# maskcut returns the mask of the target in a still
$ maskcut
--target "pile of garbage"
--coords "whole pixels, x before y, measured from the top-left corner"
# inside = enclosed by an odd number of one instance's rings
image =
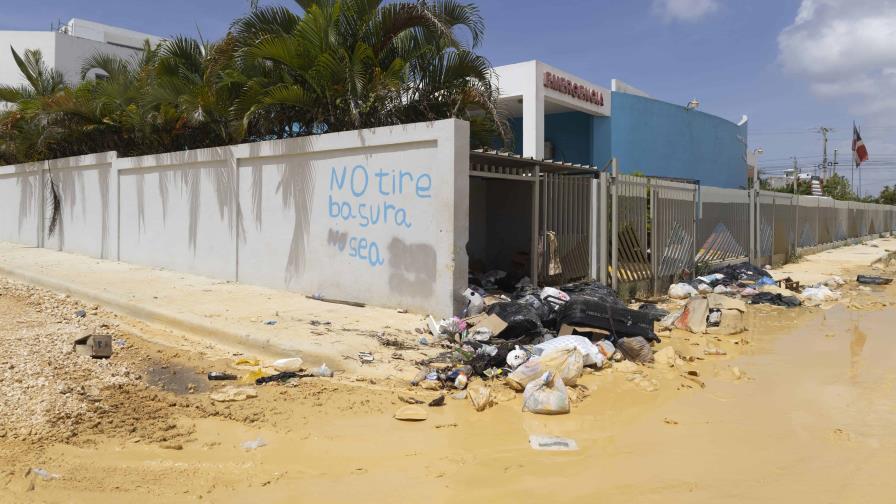
[[[597,370],[626,359],[638,363],[654,362],[651,344],[661,342],[654,331],[654,323],[667,314],[653,305],[646,305],[640,309],[629,308],[611,289],[597,282],[587,281],[562,286],[537,289],[523,282],[511,296],[503,296],[496,302],[486,305],[485,291],[475,285],[463,292],[469,303],[461,316],[438,321],[429,316],[427,324],[433,338],[422,338],[421,343],[442,345],[448,349],[433,358],[419,362],[420,371],[411,384],[428,390],[453,390],[453,399],[469,398],[476,410],[481,411],[493,404],[492,390],[497,381],[523,395],[523,411],[544,414],[562,414],[570,411],[570,396],[585,392],[577,382],[587,367]]]

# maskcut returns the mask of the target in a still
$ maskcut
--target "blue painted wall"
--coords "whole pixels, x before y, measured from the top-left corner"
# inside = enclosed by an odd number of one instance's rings
[[[595,117],[578,111],[545,115],[545,140],[554,144],[554,159],[597,166],[602,169],[612,157],[617,157],[621,173],[639,172],[650,175],[699,180],[701,184],[729,188],[738,188],[746,185],[746,154],[747,126],[739,127],[730,121],[695,110],[685,110],[684,106],[624,93],[612,93],[611,117]],[[511,118],[510,124],[514,139],[514,153],[522,153],[522,118]]]
[[[611,124],[610,133],[611,155],[618,159],[620,171],[624,173],[639,171],[647,175],[665,176],[700,180],[701,184],[735,189],[746,184],[746,126],[740,127],[730,121],[695,110],[688,110],[682,105],[668,103],[635,95],[613,92],[612,97]]]
[[[592,145],[593,137],[592,130],[593,124],[591,115],[580,112],[564,112],[566,113],[545,114],[545,141],[553,143],[554,151],[553,159],[568,162],[586,164],[592,164]]]

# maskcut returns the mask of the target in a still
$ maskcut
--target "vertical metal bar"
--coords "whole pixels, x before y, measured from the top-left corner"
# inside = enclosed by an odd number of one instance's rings
[[[589,262],[589,278],[593,280],[599,280],[599,266],[600,262],[599,253],[599,241],[600,239],[598,222],[601,216],[598,211],[599,191],[599,180],[592,177],[589,181],[589,203],[590,205],[588,214],[589,218],[588,226]]]
[[[612,171],[612,176],[610,180],[611,186],[611,216],[612,220],[611,233],[611,249],[612,287],[614,290],[618,290],[618,228],[619,224],[618,201],[618,164],[616,158],[611,159]]]
[[[599,279],[603,285],[607,285],[608,267],[608,221],[609,217],[607,196],[608,194],[608,178],[604,172],[599,176],[599,193],[598,200],[599,210],[598,214],[599,224],[599,270],[600,274]]]
[[[539,257],[538,253],[539,233],[539,199],[540,183],[539,179],[540,171],[540,167],[535,164],[532,188],[532,201],[530,251],[530,279],[533,286],[538,287]],[[546,242],[544,247],[547,248]]]
[[[657,205],[659,200],[658,191],[659,188],[654,186],[654,181],[648,179],[648,184],[647,188],[649,193],[649,214],[652,225],[649,239],[650,243],[649,247],[651,252],[650,263],[653,278],[652,293],[656,295],[659,289],[659,259],[660,254],[658,252],[662,246],[660,242],[661,240],[661,229],[665,226],[658,221]],[[663,220],[666,220],[665,215]]]

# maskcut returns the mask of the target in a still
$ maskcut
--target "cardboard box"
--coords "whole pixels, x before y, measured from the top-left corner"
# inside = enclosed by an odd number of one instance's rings
[[[496,336],[506,329],[508,324],[496,315],[493,314],[488,316],[484,319],[478,322],[475,326],[476,329],[483,328],[487,328],[492,332],[492,336]]]
[[[593,340],[599,340],[610,336],[609,332],[604,330],[585,326],[578,326],[563,324],[558,332],[558,336],[573,335],[580,335],[588,337]]]
[[[98,335],[92,334],[77,338],[74,342],[74,351],[83,355],[87,355],[93,358],[110,358],[112,355],[112,339],[111,335]]]

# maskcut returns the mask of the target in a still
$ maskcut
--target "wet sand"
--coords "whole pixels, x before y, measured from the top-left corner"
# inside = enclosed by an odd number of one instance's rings
[[[399,392],[429,399],[436,393],[412,390],[399,381],[354,381],[349,377],[302,380],[297,387],[260,387],[258,400],[205,407],[228,414],[183,415],[178,421],[188,434],[175,450],[138,440],[93,438],[31,451],[7,441],[0,444],[18,456],[0,461],[15,467],[0,488],[1,502],[270,502],[568,502],[581,499],[614,502],[893,502],[896,482],[889,474],[896,465],[896,393],[896,332],[896,286],[860,291],[853,285],[846,289],[863,308],[845,301],[826,308],[750,307],[747,333],[713,339],[728,356],[702,356],[703,337],[676,331],[657,348],[672,344],[680,354],[705,357],[678,369],[656,366],[644,371],[659,389],[648,391],[624,373],[601,371],[581,378],[592,392],[567,415],[551,417],[521,413],[518,394],[479,414],[465,401],[449,400],[443,408],[428,408],[429,419],[415,424],[393,420]],[[578,452],[535,452],[527,442],[531,433],[575,438]],[[22,470],[35,465],[62,475],[57,481],[31,478],[29,491]],[[698,371],[705,389],[680,376],[686,370]],[[268,445],[248,452],[240,444],[261,437]]]

